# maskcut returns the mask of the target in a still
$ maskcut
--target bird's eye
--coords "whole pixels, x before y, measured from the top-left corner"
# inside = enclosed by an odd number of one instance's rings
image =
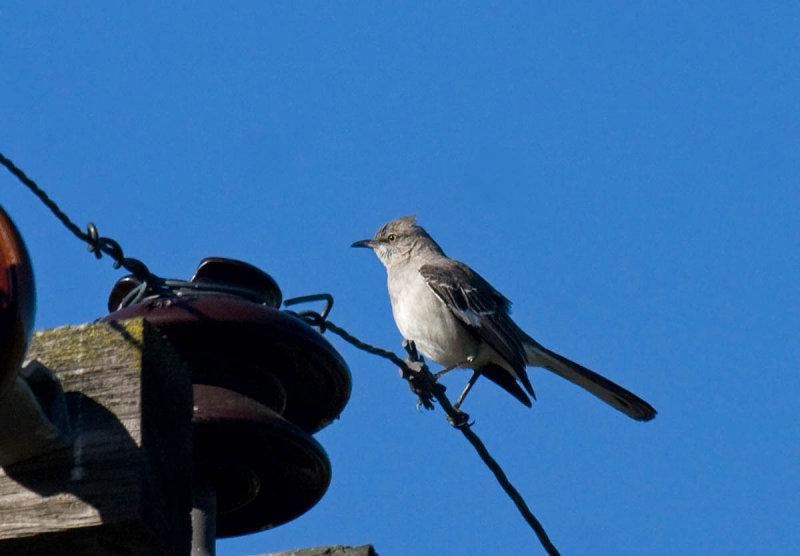
[[[390,242],[394,242],[397,238],[398,237],[394,234],[390,234],[387,236],[387,240]]]

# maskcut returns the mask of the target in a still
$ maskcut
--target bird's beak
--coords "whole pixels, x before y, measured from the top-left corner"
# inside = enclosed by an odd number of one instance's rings
[[[374,241],[371,239],[366,239],[368,240],[363,240],[354,242],[351,246],[352,247],[363,247],[372,249],[374,245]]]

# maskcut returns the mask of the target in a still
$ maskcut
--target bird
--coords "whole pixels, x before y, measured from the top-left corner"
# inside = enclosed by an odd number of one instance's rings
[[[354,242],[351,246],[371,249],[386,268],[388,289],[395,323],[405,340],[412,343],[421,354],[444,367],[437,377],[456,368],[473,369],[473,374],[454,407],[458,407],[479,376],[484,376],[504,389],[528,407],[532,406],[530,398],[537,399],[525,368],[529,366],[543,367],[583,388],[611,406],[636,420],[645,421],[653,419],[657,412],[650,404],[612,381],[545,347],[527,334],[512,320],[510,313],[511,302],[479,274],[464,263],[447,257],[441,248],[425,230],[417,224],[415,216],[404,216],[382,225],[373,238]]]

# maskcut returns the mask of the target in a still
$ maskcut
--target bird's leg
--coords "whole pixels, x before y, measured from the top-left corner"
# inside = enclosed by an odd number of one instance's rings
[[[437,372],[434,376],[435,376],[437,380],[442,376],[457,368],[462,366],[462,364],[457,364],[445,368]]]
[[[455,369],[458,368],[468,367],[474,360],[474,356],[469,356],[465,361],[449,366],[434,374],[437,379]]]
[[[472,375],[468,382],[456,401],[452,406],[456,409],[460,409],[461,404],[472,387],[480,375],[479,371],[475,370]]]

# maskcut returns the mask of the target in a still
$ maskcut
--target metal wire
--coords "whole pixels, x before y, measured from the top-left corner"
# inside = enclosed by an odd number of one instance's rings
[[[166,295],[183,294],[201,291],[222,293],[240,296],[258,303],[268,303],[269,300],[262,298],[258,293],[246,288],[205,281],[200,283],[173,279],[164,279],[152,273],[143,262],[135,258],[125,257],[121,246],[114,239],[100,236],[95,223],[89,223],[84,233],[41,188],[9,159],[0,152],[0,162],[41,200],[62,223],[70,231],[77,237],[88,244],[88,248],[99,260],[105,253],[114,260],[114,268],[123,267],[141,281],[126,294],[115,309],[117,310],[136,303],[151,295]],[[323,313],[323,318],[327,316],[334,299],[328,293],[321,296],[309,296],[314,299],[300,299],[300,301],[309,301],[317,299],[329,299],[328,305]]]
[[[105,254],[109,255],[114,261],[114,268],[124,268],[139,278],[144,285],[139,293],[152,292],[161,289],[164,285],[162,279],[151,273],[145,264],[137,259],[125,257],[121,246],[113,239],[100,236],[94,223],[89,223],[86,233],[82,231],[35,182],[30,178],[9,159],[0,152],[0,162],[41,200],[62,223],[69,230],[77,237],[88,244],[88,249],[99,259]]]
[[[544,528],[529,508],[520,493],[511,483],[499,464],[489,453],[487,448],[471,427],[468,414],[454,407],[445,394],[445,389],[430,371],[412,344],[404,346],[409,355],[406,359],[402,359],[392,352],[369,344],[359,339],[314,311],[305,311],[295,314],[313,326],[318,326],[322,331],[329,330],[357,348],[389,360],[400,367],[402,377],[408,379],[412,390],[419,395],[421,404],[430,409],[434,409],[429,396],[434,396],[446,414],[449,422],[460,431],[475,449],[482,460],[492,472],[503,489],[512,500],[520,513],[535,533],[546,552],[551,556],[558,556],[559,552],[550,540]],[[285,306],[321,298],[314,296],[286,300]]]

